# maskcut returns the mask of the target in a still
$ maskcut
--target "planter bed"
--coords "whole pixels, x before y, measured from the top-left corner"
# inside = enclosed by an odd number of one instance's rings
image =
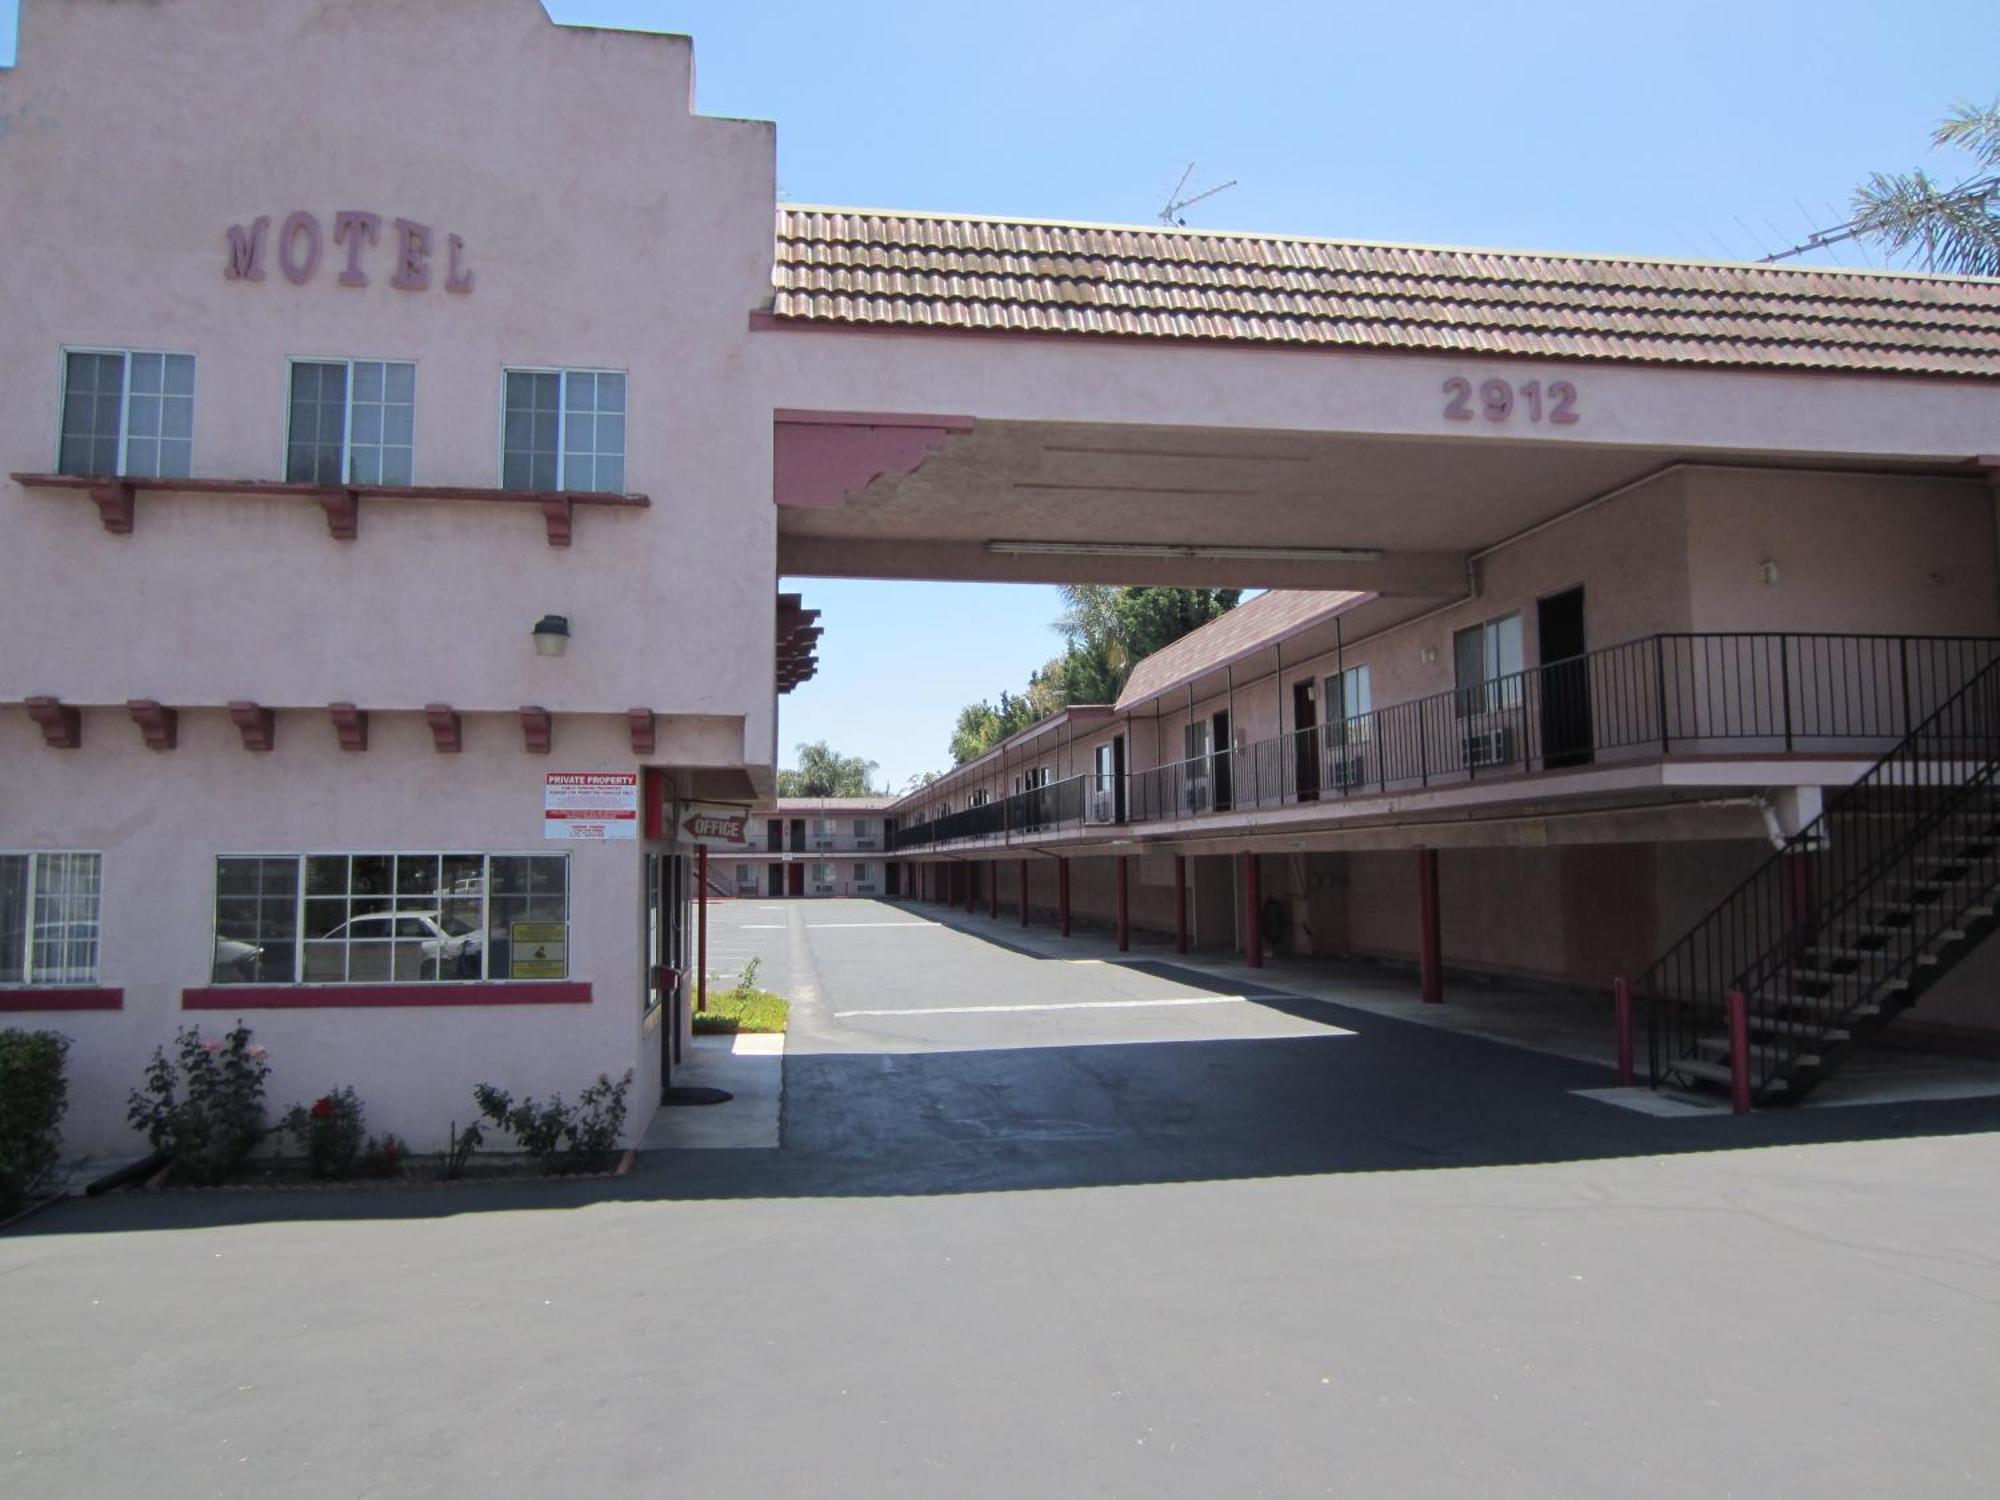
[[[231,1180],[214,1185],[172,1181],[172,1167],[163,1167],[143,1183],[122,1191],[186,1193],[266,1191],[306,1191],[441,1187],[501,1183],[555,1183],[604,1180],[629,1175],[637,1152],[627,1148],[610,1168],[589,1172],[547,1173],[530,1157],[517,1153],[491,1153],[490,1159],[476,1158],[455,1176],[445,1178],[436,1170],[435,1158],[426,1158],[391,1175],[314,1178],[302,1158],[268,1158],[250,1163]]]

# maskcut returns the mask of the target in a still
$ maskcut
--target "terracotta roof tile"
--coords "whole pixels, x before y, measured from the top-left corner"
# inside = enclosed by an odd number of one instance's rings
[[[2000,280],[1786,266],[1746,265],[1383,245],[1121,226],[1100,226],[784,205],[778,210],[773,312],[780,321],[1123,336],[1417,351],[1472,350],[1501,355],[1750,368],[1820,369],[2000,377]]]
[[[1271,590],[1251,599],[1137,662],[1114,708],[1124,713],[1176,688],[1184,686],[1213,671],[1322,622],[1373,596],[1364,593],[1329,591]]]

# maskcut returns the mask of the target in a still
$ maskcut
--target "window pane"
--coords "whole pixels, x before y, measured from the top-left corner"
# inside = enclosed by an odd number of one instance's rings
[[[342,451],[345,426],[347,371],[345,364],[296,362],[292,366],[287,482],[337,485],[345,480]]]
[[[570,372],[565,375],[567,420],[564,442],[563,487],[575,491],[615,491],[623,488],[624,420],[623,376],[585,372]]]
[[[411,484],[414,374],[411,364],[369,361],[353,364],[352,430],[349,435],[349,481],[358,484]]]
[[[508,414],[503,442],[502,485],[511,489],[552,489],[557,488],[559,408],[562,397],[562,377],[557,373],[509,371],[505,377],[505,406]]]
[[[24,855],[0,855],[0,983],[16,984],[24,981],[24,963],[28,922],[28,857]]]
[[[295,980],[298,862],[290,859],[220,858],[217,862],[217,896],[212,975],[213,983],[289,983]]]
[[[94,854],[42,854],[34,858],[33,929],[28,981],[32,984],[85,985],[96,983],[99,933],[100,857]]]
[[[124,366],[123,354],[71,353],[66,356],[59,471],[66,474],[109,474],[117,472],[120,403]]]

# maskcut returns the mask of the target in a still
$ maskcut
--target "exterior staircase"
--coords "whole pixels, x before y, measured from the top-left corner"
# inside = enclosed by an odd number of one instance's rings
[[[1992,933],[2000,907],[2000,660],[1983,668],[1856,783],[1830,796],[1823,811],[1660,957],[1633,987],[1647,1014],[1649,1069],[1652,1086],[1731,1088],[1737,1064],[1730,996],[1740,993],[1745,1014],[1743,1066],[1754,1102],[1795,1102],[1836,1069],[1856,1040],[1894,1018]]]

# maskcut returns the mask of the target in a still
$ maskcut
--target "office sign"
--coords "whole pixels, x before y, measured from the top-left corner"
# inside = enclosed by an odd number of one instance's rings
[[[748,848],[749,811],[744,807],[694,804],[683,804],[679,809],[678,828],[688,842],[714,849],[742,850]]]

